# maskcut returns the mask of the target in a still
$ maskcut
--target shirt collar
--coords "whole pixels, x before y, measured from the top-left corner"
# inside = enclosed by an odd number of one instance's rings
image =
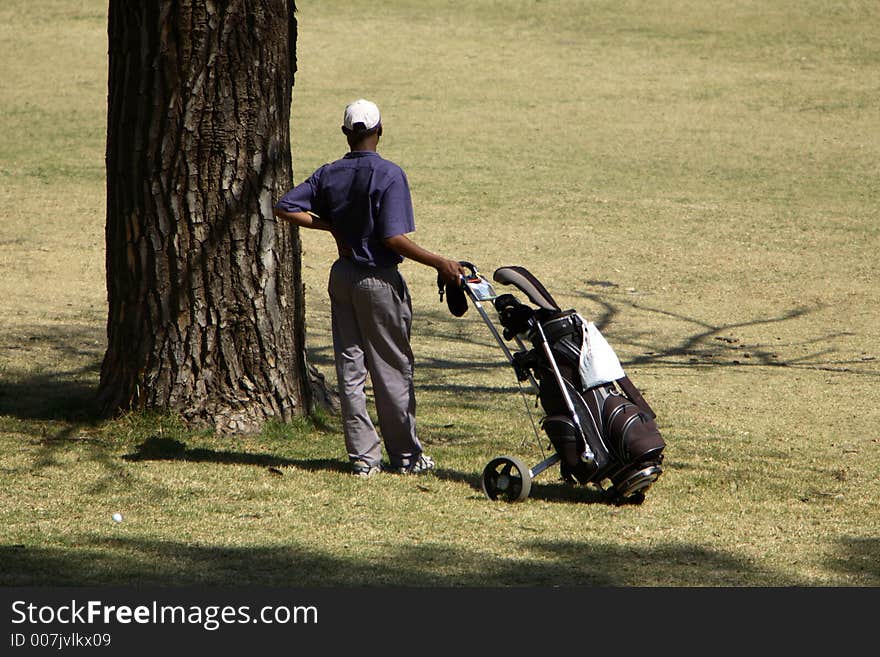
[[[374,151],[351,151],[344,155],[345,158],[350,158],[367,157],[374,156],[378,157],[380,155]]]

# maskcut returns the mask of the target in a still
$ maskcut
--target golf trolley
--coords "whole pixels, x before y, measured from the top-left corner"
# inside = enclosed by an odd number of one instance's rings
[[[513,294],[497,294],[493,286],[470,262],[461,263],[470,273],[462,279],[460,289],[439,281],[441,300],[445,291],[449,308],[455,316],[463,315],[467,307],[465,296],[476,309],[510,362],[519,383],[530,382],[546,414],[539,424],[556,451],[532,468],[514,456],[497,456],[485,466],[482,476],[482,490],[489,499],[518,502],[530,496],[532,479],[558,463],[565,482],[596,485],[612,503],[642,503],[645,491],[659,478],[665,444],[654,421],[656,415],[623,371],[615,354],[596,327],[573,310],[563,311],[542,284],[523,267],[509,266],[495,270],[493,281],[517,288],[533,305],[522,304]],[[482,305],[491,301],[502,327],[501,333]],[[539,446],[542,441],[534,421],[533,427]]]

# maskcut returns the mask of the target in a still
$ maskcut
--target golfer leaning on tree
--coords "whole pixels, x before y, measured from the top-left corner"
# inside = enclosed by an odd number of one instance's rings
[[[332,332],[346,447],[354,475],[370,476],[380,471],[382,456],[381,442],[367,410],[365,385],[368,372],[371,378],[380,428],[392,470],[401,473],[419,473],[433,469],[434,461],[424,453],[416,433],[413,358],[410,342],[412,311],[409,290],[397,267],[406,257],[436,269],[444,280],[455,284],[466,272],[458,262],[427,251],[406,236],[415,230],[409,183],[402,168],[376,153],[383,130],[379,108],[363,98],[346,106],[342,129],[351,150],[343,158],[319,168],[309,178],[285,194],[275,206],[275,215],[299,226],[330,231],[336,239],[339,257],[330,269],[328,289],[331,301]]]

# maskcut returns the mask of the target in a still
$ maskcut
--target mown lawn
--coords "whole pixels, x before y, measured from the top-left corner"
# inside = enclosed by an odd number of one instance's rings
[[[188,430],[171,417],[135,416],[99,423],[91,404],[105,342],[103,147],[106,112],[106,3],[87,0],[14,2],[1,6],[0,101],[0,584],[95,584],[569,586],[877,586],[880,582],[880,457],[878,275],[880,9],[875,2],[531,2],[300,2],[297,82],[293,96],[292,143],[295,182],[345,151],[339,127],[344,104],[364,95],[381,105],[386,126],[380,152],[406,168],[413,190],[419,244],[474,263],[487,275],[501,265],[522,264],[540,278],[558,301],[595,320],[655,409],[667,446],[664,474],[641,506],[609,506],[592,488],[566,486],[553,469],[539,476],[526,503],[490,503],[479,490],[481,468],[494,456],[513,453],[533,465],[543,457],[520,391],[491,336],[474,311],[456,320],[438,300],[433,272],[410,262],[402,267],[414,297],[420,435],[439,464],[437,474],[414,478],[385,475],[363,482],[347,475],[338,420],[331,415],[227,439]],[[325,277],[334,256],[326,234],[303,234],[310,358],[333,380]]]

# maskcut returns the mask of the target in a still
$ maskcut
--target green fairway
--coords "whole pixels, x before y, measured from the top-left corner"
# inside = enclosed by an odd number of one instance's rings
[[[655,410],[667,446],[663,475],[640,506],[604,504],[595,488],[566,486],[555,467],[536,477],[530,498],[520,505],[488,501],[480,490],[480,473],[490,458],[511,453],[534,466],[548,451],[536,442],[528,410],[540,417],[531,393],[524,398],[504,356],[475,311],[454,319],[438,298],[434,271],[410,262],[401,267],[412,291],[420,437],[439,465],[436,474],[410,478],[386,474],[364,481],[348,476],[339,421],[328,413],[293,426],[271,425],[260,435],[223,438],[187,430],[175,418],[137,415],[99,423],[91,403],[105,346],[106,298],[104,263],[107,5],[94,0],[6,0],[0,11],[0,584],[370,586],[880,586],[880,264],[880,5],[875,1],[775,0],[766,2],[516,0],[299,2],[298,63],[291,124],[294,183],[345,152],[341,113],[347,102],[365,96],[381,106],[385,131],[379,153],[403,166],[411,182],[420,245],[476,264],[487,277],[500,265],[525,265],[561,304],[595,321]],[[326,280],[336,249],[326,233],[303,232],[309,359],[334,382]]]

